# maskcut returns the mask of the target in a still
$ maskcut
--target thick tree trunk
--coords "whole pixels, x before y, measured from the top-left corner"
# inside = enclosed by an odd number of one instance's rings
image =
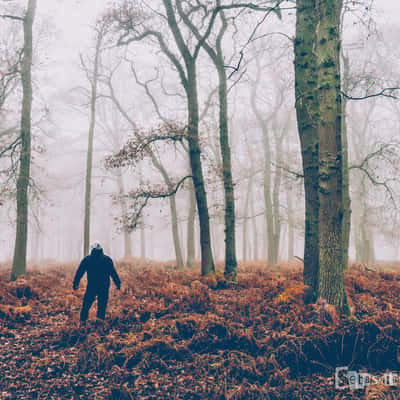
[[[31,75],[33,42],[33,26],[37,2],[36,0],[29,0],[27,11],[23,20],[24,40],[24,50],[21,71],[21,75],[23,94],[21,116],[21,130],[20,135],[21,143],[19,165],[19,173],[17,181],[17,207],[16,236],[13,261],[11,275],[11,279],[14,280],[20,275],[26,273],[26,262],[28,231],[28,190],[30,178],[31,150],[31,120],[32,98],[32,79]]]
[[[319,267],[319,201],[318,178],[319,174],[318,147],[318,75],[316,55],[314,51],[314,46],[317,40],[316,35],[317,16],[316,9],[318,0],[298,0],[297,9],[295,51],[295,89],[297,122],[301,148],[304,179],[305,201],[305,232],[304,255],[304,282],[309,288],[305,297],[306,302],[314,302],[317,298]]]
[[[324,299],[330,304],[337,306],[344,314],[349,311],[345,289],[344,278],[344,266],[343,215],[343,165],[342,142],[342,123],[341,119],[342,111],[341,97],[340,48],[340,19],[342,8],[342,0],[321,0],[318,6],[317,45],[316,45],[319,69],[318,77],[319,87],[319,107],[320,111],[319,130],[319,155],[320,217],[319,237],[320,251],[320,270],[318,292],[318,296]]]
[[[89,251],[91,216],[91,191],[92,179],[93,157],[93,148],[96,117],[97,91],[99,72],[100,57],[102,41],[103,37],[101,33],[98,33],[96,44],[95,55],[93,67],[93,74],[90,81],[91,87],[90,112],[90,119],[88,135],[88,143],[86,165],[85,192],[84,215],[84,246],[83,250],[84,256],[88,255]]]

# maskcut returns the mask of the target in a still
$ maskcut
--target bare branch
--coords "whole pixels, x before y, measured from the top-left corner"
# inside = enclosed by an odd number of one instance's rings
[[[123,220],[122,221],[126,228],[131,231],[136,228],[140,220],[140,218],[145,207],[146,207],[150,200],[155,199],[162,199],[171,197],[175,195],[187,179],[192,179],[193,177],[189,175],[182,178],[179,182],[174,185],[171,182],[171,186],[166,189],[158,187],[148,188],[148,189],[130,193],[124,196],[132,201],[131,210],[128,215],[123,216]]]
[[[368,98],[381,97],[379,96],[395,99],[399,101],[400,97],[395,95],[394,93],[399,90],[400,90],[400,88],[396,87],[394,88],[385,88],[383,89],[379,92],[372,94],[359,97],[354,97],[342,92],[341,93],[346,99],[351,100],[356,100],[356,101],[368,99]]]
[[[13,15],[9,15],[3,14],[4,15],[0,15],[0,18],[15,20],[21,22],[23,22],[25,18]]]

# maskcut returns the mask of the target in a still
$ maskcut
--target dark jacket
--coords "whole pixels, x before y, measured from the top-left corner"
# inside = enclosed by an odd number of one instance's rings
[[[90,255],[85,257],[81,262],[75,275],[73,282],[73,288],[77,290],[81,279],[86,271],[87,275],[87,290],[100,291],[109,289],[110,281],[110,277],[112,278],[117,288],[120,289],[121,281],[115,269],[112,259],[104,254],[102,250],[93,249]]]

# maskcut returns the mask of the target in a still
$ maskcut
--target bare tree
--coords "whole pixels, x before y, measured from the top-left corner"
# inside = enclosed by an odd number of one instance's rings
[[[21,128],[20,137],[21,143],[19,161],[19,172],[17,182],[17,210],[16,237],[13,262],[11,275],[11,279],[14,280],[20,275],[26,273],[26,262],[28,231],[28,190],[30,179],[31,153],[31,123],[32,97],[32,78],[31,74],[32,64],[33,36],[33,26],[37,2],[36,0],[29,0],[26,12],[23,18],[24,41],[22,65],[21,66],[21,77],[23,92],[21,116]]]
[[[98,88],[100,72],[100,60],[103,42],[106,31],[106,23],[103,19],[96,27],[95,52],[92,66],[87,66],[82,56],[81,57],[81,64],[86,73],[86,75],[90,85],[90,104],[89,119],[88,142],[86,161],[85,195],[84,200],[84,207],[83,246],[83,254],[87,255],[89,252],[91,216],[91,203],[92,181],[93,157],[94,138],[96,122],[96,109],[98,97]]]
[[[135,122],[123,106],[120,100],[118,99],[113,86],[112,80],[114,72],[106,78],[105,82],[109,90],[109,94],[104,96],[109,97],[119,112],[128,123],[134,134],[136,140],[143,141],[147,139],[139,131]],[[173,239],[177,265],[180,269],[184,265],[178,227],[178,214],[176,202],[176,198],[175,193],[169,197],[169,201],[171,218],[172,235]],[[169,192],[173,192],[173,183],[167,170],[162,163],[157,154],[151,147],[146,147],[146,155],[150,158],[151,162],[161,175],[167,187]],[[146,83],[141,85],[146,88],[146,92],[151,96],[149,89]],[[139,81],[132,65],[131,68],[137,82]],[[153,97],[152,99],[157,106],[156,100]],[[142,248],[142,253],[146,252]],[[144,234],[142,234],[142,238],[144,238]]]
[[[182,64],[178,58],[168,47],[163,35],[158,31],[144,28],[142,32],[138,33],[134,22],[137,18],[136,10],[133,11],[134,15],[130,17],[128,8],[128,14],[122,19],[118,16],[116,17],[119,21],[121,28],[126,30],[119,40],[119,45],[126,45],[132,42],[139,41],[149,37],[155,39],[163,52],[177,70],[187,98],[188,124],[188,137],[190,161],[195,192],[200,225],[200,233],[202,274],[206,275],[215,271],[214,262],[212,254],[208,205],[204,182],[201,158],[201,151],[199,139],[199,112],[197,86],[196,65],[196,61],[202,44],[197,44],[193,52],[189,48],[189,43],[185,42],[183,34],[179,27],[176,14],[173,6],[171,0],[163,0],[166,16],[168,26],[178,49],[180,57],[184,60]],[[132,27],[135,27],[132,32]]]

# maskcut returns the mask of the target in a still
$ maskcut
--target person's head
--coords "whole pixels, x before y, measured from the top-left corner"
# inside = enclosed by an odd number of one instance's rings
[[[99,241],[95,241],[90,245],[91,253],[92,255],[97,254],[103,253],[103,249]]]

